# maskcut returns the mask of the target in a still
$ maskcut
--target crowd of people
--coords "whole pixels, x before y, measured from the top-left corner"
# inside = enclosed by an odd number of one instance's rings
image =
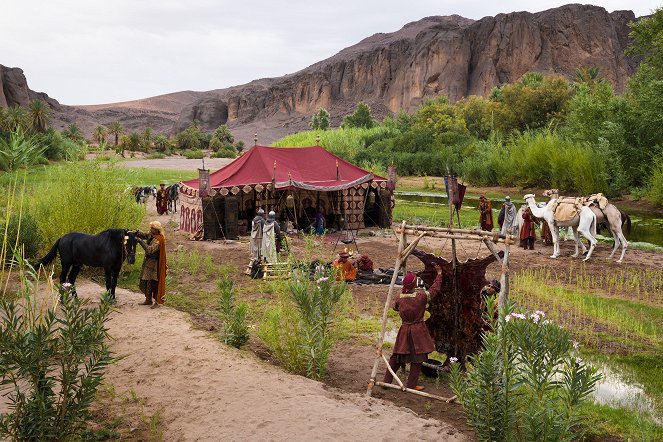
[[[541,225],[541,238],[544,245],[552,245],[552,236],[549,228],[546,222],[535,217],[527,205],[523,206],[520,217],[522,221],[518,219],[518,211],[508,195],[506,196],[498,215],[498,222],[500,234],[518,236],[520,241],[520,246],[525,249],[534,250],[534,245],[537,238],[536,231],[537,226]],[[494,227],[492,203],[482,194],[479,201],[480,223],[481,230],[488,231],[492,231]]]

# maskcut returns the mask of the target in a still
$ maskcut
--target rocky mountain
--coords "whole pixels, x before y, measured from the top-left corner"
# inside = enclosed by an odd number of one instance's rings
[[[370,104],[375,114],[381,116],[404,109],[411,112],[427,98],[443,94],[453,101],[469,95],[486,96],[494,86],[515,81],[528,71],[559,74],[572,78],[579,67],[598,67],[602,76],[612,82],[617,91],[623,91],[626,80],[636,69],[637,61],[623,56],[628,43],[629,23],[636,18],[631,11],[608,12],[601,7],[573,4],[537,13],[517,12],[488,17],[475,21],[458,16],[430,17],[408,24],[397,32],[373,35],[325,60],[287,76],[256,80],[244,85],[205,92],[181,92],[135,101],[103,105],[71,107],[61,106],[56,112],[76,121],[88,131],[96,124],[106,124],[119,119],[129,131],[151,126],[156,131],[174,133],[186,128],[195,118],[209,131],[226,122],[244,142],[252,142],[253,131],[260,133],[260,143],[266,143],[288,133],[306,128],[309,117],[321,107],[328,108],[336,125],[361,100]],[[9,103],[30,94],[25,82],[14,80],[3,85],[5,101]]]

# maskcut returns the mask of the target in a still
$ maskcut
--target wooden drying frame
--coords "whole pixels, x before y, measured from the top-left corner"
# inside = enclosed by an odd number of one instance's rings
[[[436,227],[421,225],[408,225],[405,220],[395,232],[400,236],[397,257],[383,312],[382,325],[376,348],[376,356],[366,394],[371,397],[373,388],[376,385],[386,388],[390,388],[448,402],[456,400],[455,396],[447,398],[407,388],[391,369],[385,357],[382,352],[386,330],[388,315],[392,302],[397,278],[400,270],[406,275],[406,261],[421,239],[426,236],[441,238],[450,238],[452,242],[452,265],[455,274],[457,261],[456,250],[456,240],[467,240],[483,242],[501,265],[501,287],[498,299],[499,308],[502,309],[508,296],[509,269],[508,264],[510,245],[514,243],[512,235],[501,235],[496,232],[489,232],[476,229],[460,229]],[[384,383],[376,380],[377,372],[381,361],[387,362],[387,368],[394,377],[398,385]],[[500,258],[494,243],[503,243],[505,247],[504,258]],[[416,235],[415,239],[409,245],[407,241],[407,234]],[[454,286],[454,292],[458,289]]]

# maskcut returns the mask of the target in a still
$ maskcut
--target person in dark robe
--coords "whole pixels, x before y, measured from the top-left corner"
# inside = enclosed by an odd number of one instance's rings
[[[165,184],[161,182],[160,187],[157,191],[156,199],[156,203],[157,213],[160,215],[167,214],[168,210],[168,196],[167,191],[165,188]]]
[[[480,222],[481,230],[488,231],[492,231],[493,227],[493,222],[492,205],[490,201],[482,194],[480,197],[479,209],[480,213]]]
[[[552,236],[551,231],[548,224],[545,220],[542,220],[541,233],[541,238],[543,245],[544,245],[548,246],[553,244],[553,240]]]
[[[535,218],[530,211],[529,207],[526,207],[522,214],[523,222],[522,228],[520,234],[521,245],[526,249],[534,250],[534,243],[536,239],[536,232],[535,228],[536,224]]]
[[[325,223],[326,221],[324,212],[322,207],[319,204],[317,212],[315,217],[314,230],[317,235],[323,235],[325,232],[326,228]]]
[[[440,266],[435,265],[437,275],[427,294],[424,290],[415,290],[416,276],[412,273],[408,273],[403,279],[403,285],[402,292],[396,300],[393,308],[399,313],[402,323],[397,335],[392,355],[389,360],[389,365],[395,374],[405,363],[410,363],[410,370],[406,384],[407,389],[423,390],[424,386],[417,385],[417,383],[423,362],[427,360],[428,354],[435,350],[435,344],[424,321],[424,316],[429,298],[433,298],[440,293],[442,282],[442,270]],[[393,376],[388,369],[384,377],[384,383],[392,383]]]
[[[302,201],[302,209],[299,224],[302,230],[307,233],[310,233],[310,227],[314,225],[315,220],[316,216],[316,209],[312,205],[310,198],[304,198]]]
[[[145,258],[141,270],[139,285],[140,290],[144,293],[146,298],[142,305],[151,305],[151,308],[157,308],[165,303],[165,283],[167,268],[166,261],[166,252],[164,230],[159,220],[150,222],[150,232],[147,234],[140,232],[137,233],[137,241],[145,251]]]

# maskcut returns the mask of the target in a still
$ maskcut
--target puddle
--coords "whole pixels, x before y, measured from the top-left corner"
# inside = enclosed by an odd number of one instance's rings
[[[595,364],[603,375],[603,379],[597,384],[593,394],[593,398],[596,403],[627,408],[650,413],[657,423],[663,423],[663,419],[659,416],[657,416],[654,403],[645,393],[641,384],[627,382],[621,376],[605,365],[599,364]]]

